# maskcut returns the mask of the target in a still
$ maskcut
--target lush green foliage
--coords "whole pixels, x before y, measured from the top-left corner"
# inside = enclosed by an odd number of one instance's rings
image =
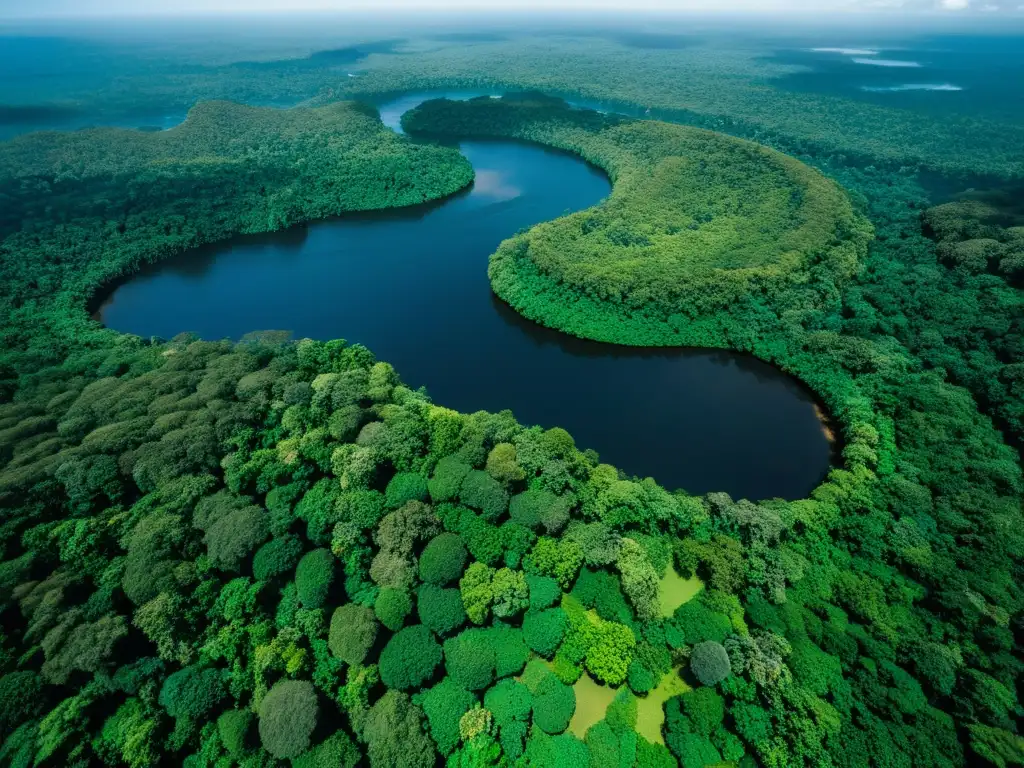
[[[493,598],[493,591],[491,586],[494,575],[494,570],[480,562],[473,562],[460,581],[460,590],[467,615],[474,624],[482,624],[488,619]]]
[[[273,539],[258,549],[252,563],[253,576],[258,581],[269,581],[274,578],[293,571],[297,565],[303,553],[303,547],[302,540],[297,536],[287,534]]]
[[[522,571],[514,570],[510,568],[501,568],[495,572],[490,586],[493,597],[492,611],[495,617],[501,619],[511,619],[524,611],[529,605],[529,595],[525,575]]]
[[[405,624],[405,620],[412,610],[412,601],[407,591],[390,587],[384,587],[379,591],[374,606],[374,611],[377,618],[386,628],[394,632],[399,630]]]
[[[560,734],[567,728],[576,706],[575,696],[572,688],[565,684],[538,662],[534,662],[523,678],[532,695],[532,703],[534,714],[534,725],[546,734]]]
[[[427,628],[422,625],[416,625],[399,630],[391,639],[381,652],[379,664],[381,679],[387,687],[402,690],[419,688],[432,677],[441,660],[441,647]]]
[[[616,24],[557,34],[498,35],[472,42],[431,40],[429,51],[413,57],[399,51],[369,59],[364,76],[345,84],[347,94],[459,88],[500,92],[534,89],[580,99],[611,108],[787,144],[796,152],[826,156],[843,154],[865,165],[873,162],[893,168],[921,166],[953,173],[973,172],[1020,176],[1024,172],[1023,139],[1019,110],[1008,119],[1001,99],[985,99],[997,114],[980,114],[978,101],[963,113],[952,104],[935,113],[874,104],[839,93],[824,94],[810,89],[784,87],[794,67],[774,60],[782,44],[771,31],[760,42],[752,35],[732,36],[697,30],[685,23],[651,33]],[[823,38],[816,33],[802,44],[819,44]],[[795,35],[788,45],[800,45]]]
[[[268,693],[259,706],[259,732],[264,748],[277,758],[291,758],[303,754],[310,746],[310,737],[316,725],[319,711],[316,691],[310,682],[302,680],[286,680],[277,683]]]
[[[389,482],[385,490],[386,503],[389,508],[397,509],[403,506],[409,501],[427,501],[427,482],[420,474],[409,472],[396,474]]]
[[[444,646],[445,661],[448,674],[458,685],[467,690],[480,690],[489,686],[495,679],[496,653],[486,629],[466,629],[455,637],[445,641]]]
[[[569,515],[569,511],[565,506],[565,500],[548,490],[541,488],[531,488],[512,497],[510,504],[510,516],[512,521],[529,528],[535,529],[543,525],[547,533],[557,533],[564,527]]]
[[[11,672],[0,679],[0,732],[6,735],[23,722],[30,719],[41,711],[45,703],[41,698],[43,691],[43,683],[35,672],[29,671]]]
[[[431,768],[435,765],[436,751],[434,743],[424,730],[424,715],[422,710],[411,702],[407,695],[393,690],[384,694],[369,711],[363,733],[371,765],[391,766],[406,765],[412,768]]]
[[[432,499],[438,502],[450,501],[458,497],[460,489],[464,480],[473,467],[457,456],[444,456],[439,460],[433,474],[428,483],[429,492]]]
[[[564,612],[559,607],[543,610],[532,610],[526,613],[523,622],[523,633],[526,642],[533,651],[547,658],[551,658],[561,643],[567,629],[567,620]]]
[[[465,477],[460,488],[459,497],[463,504],[480,511],[484,518],[493,521],[499,518],[508,507],[508,496],[502,485],[489,474],[479,470],[471,470]]]
[[[787,115],[770,88],[740,104],[728,78],[671,86],[648,63],[678,73],[666,58],[619,59],[624,69],[580,86],[579,72],[598,72],[593,56],[569,42],[576,55],[539,76],[537,61],[500,55],[489,77],[570,90],[619,88],[631,99],[661,88],[650,103],[692,104],[696,123],[733,110],[735,134],[770,126],[772,141],[805,161],[696,129],[574,112],[540,98],[423,108],[444,131],[525,137],[578,152],[612,173],[616,191],[603,206],[523,233],[502,246],[491,268],[495,286],[523,313],[582,336],[646,345],[691,343],[750,351],[802,377],[828,403],[843,433],[841,464],[809,499],[793,502],[693,498],[620,473],[577,449],[564,430],[523,429],[508,413],[463,415],[434,405],[361,347],[256,336],[240,344],[129,339],[95,327],[82,310],[100,284],[195,243],[350,209],[405,204],[442,195],[469,182],[469,168],[453,151],[392,137],[365,109],[344,105],[286,112],[200,104],[183,127],[159,135],[106,130],[27,137],[0,147],[5,402],[0,407],[0,602],[5,628],[0,650],[0,765],[271,765],[435,765],[438,751],[456,765],[625,765],[906,766],[1019,765],[1021,482],[1018,458],[998,432],[1021,444],[1020,228],[1012,197],[974,195],[933,207],[916,172],[883,162],[963,167],[979,154],[960,139],[962,124],[918,133],[911,118],[873,113],[873,135],[829,109]],[[361,86],[468,78],[458,53],[377,60]],[[578,704],[571,686],[584,674],[621,690],[583,740],[565,732]],[[664,747],[636,736],[637,707],[655,702],[679,669],[695,689],[665,702]],[[667,619],[656,610],[656,583],[669,561],[706,587]],[[1018,142],[987,168],[1020,164]],[[850,199],[809,165],[843,183]],[[866,249],[865,217],[878,234]],[[409,626],[413,595],[421,625]]]
[[[678,697],[682,712],[688,717],[690,724],[695,732],[709,738],[722,724],[724,717],[724,704],[722,698],[710,688],[700,688]]]
[[[493,626],[487,630],[489,643],[493,646],[495,652],[496,674],[499,678],[520,674],[525,667],[530,656],[530,651],[526,643],[522,632],[515,626],[496,621]]]
[[[522,753],[532,710],[532,694],[525,684],[516,680],[508,678],[500,681],[485,694],[484,705],[493,715],[502,749],[505,755],[512,759],[518,758]]]
[[[364,606],[350,603],[337,608],[332,615],[328,644],[332,653],[347,664],[355,666],[361,664],[376,640],[378,629],[378,625],[373,611]]]
[[[821,44],[820,28],[800,40],[798,29],[783,42],[768,24],[765,36],[718,34],[711,28],[697,30],[685,20],[642,30],[624,18],[625,24],[559,25],[557,36],[536,27],[450,34],[404,30],[412,39],[372,39],[381,32],[354,27],[342,31],[314,20],[297,48],[292,35],[260,37],[260,62],[238,61],[253,56],[251,49],[236,53],[223,37],[210,34],[206,45],[188,44],[185,64],[170,58],[160,66],[148,58],[144,67],[131,66],[131,60],[110,63],[116,74],[105,84],[86,74],[36,80],[38,102],[57,111],[86,102],[103,114],[183,112],[198,99],[233,99],[256,103],[329,103],[336,99],[412,91],[459,89],[500,92],[539,89],[670,120],[788,143],[794,150],[826,156],[842,153],[863,163],[1010,175],[1024,171],[1020,105],[999,97],[971,100],[969,110],[939,94],[939,110],[890,107],[842,92],[787,87],[789,76],[806,69],[807,59],[795,68],[778,49]],[[41,108],[12,99],[4,108],[9,115]],[[989,40],[971,30],[970,43],[987,50]],[[173,31],[160,28],[160,42],[173,48]],[[914,29],[907,47],[926,47]],[[994,52],[1004,54],[1008,46],[997,37]],[[345,64],[351,62],[360,75],[348,78]],[[343,47],[306,54],[324,44]]]
[[[466,549],[460,537],[455,534],[445,532],[430,541],[424,549],[419,559],[420,577],[424,582],[440,586],[445,585],[460,578],[465,567],[467,555]]]
[[[292,768],[355,768],[359,763],[362,757],[359,750],[346,733],[339,730],[319,744],[296,758],[292,759]]]
[[[349,211],[408,205],[449,194],[472,181],[471,166],[453,150],[408,143],[383,127],[372,110],[348,103],[313,109],[279,110],[208,101],[193,108],[184,124],[163,133],[104,129],[70,133],[37,133],[0,144],[0,253],[3,269],[0,292],[6,358],[22,367],[60,359],[60,351],[78,343],[116,344],[112,336],[87,320],[84,306],[98,288],[152,261],[193,246],[239,233],[278,230],[301,221]],[[37,206],[39,192],[46,189],[50,206]],[[34,280],[19,279],[18,275],[32,273]]]
[[[334,580],[336,559],[328,549],[316,549],[305,554],[296,566],[295,581],[298,599],[303,607],[316,609],[322,607],[327,599]]]
[[[428,720],[431,734],[441,754],[448,755],[458,746],[460,739],[460,722],[463,716],[478,701],[474,695],[461,688],[450,676],[423,693],[420,697],[420,702]]]
[[[1013,733],[1002,714],[1010,702],[987,671],[1001,665],[1003,680],[1017,679],[1003,609],[1018,602],[1008,589],[1019,566],[1017,540],[1006,541],[1002,514],[1019,519],[1021,484],[1017,461],[967,392],[944,382],[927,368],[946,370],[1019,440],[1020,392],[1014,390],[1021,301],[1015,272],[1016,222],[1005,199],[976,197],[918,216],[925,198],[911,173],[897,174],[895,183],[878,170],[850,168],[837,158],[809,158],[851,187],[858,210],[839,213],[831,249],[798,286],[763,282],[734,301],[713,290],[677,297],[642,286],[631,258],[655,245],[648,232],[650,200],[664,193],[630,197],[641,182],[631,180],[628,164],[657,151],[660,126],[566,110],[550,99],[532,97],[453,104],[430,102],[405,118],[411,129],[527,138],[571,149],[610,171],[617,190],[602,207],[535,228],[504,244],[491,265],[494,289],[525,315],[578,335],[633,344],[696,344],[750,350],[803,376],[841,416],[846,467],[833,473],[810,501],[792,505],[752,504],[713,494],[706,499],[716,530],[704,541],[689,537],[675,551],[680,568],[699,571],[710,589],[682,609],[667,629],[696,646],[692,669],[708,684],[721,681],[734,669],[767,689],[796,685],[768,708],[781,707],[804,728],[799,712],[813,706],[794,691],[839,698],[837,728],[775,731],[789,746],[768,748],[767,734],[751,719],[748,741],[767,762],[860,765],[898,753],[955,766],[965,753],[940,724],[944,714],[925,703],[930,690],[939,705]],[[567,608],[571,626],[554,668],[572,681],[580,665],[615,682],[623,672],[615,624],[635,620],[616,592],[601,584],[600,572],[583,571],[574,594],[600,619]],[[560,541],[541,539],[525,565],[569,585],[580,560],[594,567],[616,560],[635,612],[643,612],[652,580],[642,561],[598,528],[574,528]],[[609,503],[591,507],[600,521],[618,526],[635,519],[638,504],[647,510],[643,517],[667,525],[677,514],[650,489],[609,476]],[[626,231],[591,262],[607,268],[586,284],[585,269],[557,259],[586,251],[587,218],[611,211],[620,189],[638,218],[619,217]],[[733,737],[710,741],[688,732],[675,739],[675,752],[716,760],[737,753]],[[848,718],[853,701],[878,701],[877,684],[901,691],[895,708],[873,705],[870,720],[856,724]],[[952,577],[980,600],[972,610],[989,619],[967,619],[944,580]],[[852,671],[858,652],[891,666],[871,685]],[[936,625],[958,649],[971,648],[973,663],[949,654],[929,636]],[[624,151],[606,137],[624,129],[646,135]],[[641,664],[634,682],[642,689],[655,682],[653,673]],[[927,712],[907,734],[901,711]],[[864,214],[880,231],[866,253]],[[525,525],[536,525],[528,505],[517,511]],[[747,621],[768,632],[748,639]],[[954,677],[969,684],[961,696],[951,687]],[[918,599],[921,594],[946,595],[935,604]],[[980,737],[970,749],[994,753]],[[937,249],[923,238],[928,233],[940,241]]]
[[[425,584],[418,590],[417,607],[421,622],[439,635],[448,635],[463,625],[467,619],[459,590],[453,588],[447,589],[430,584]]]
[[[711,132],[663,123],[601,116],[592,111],[568,110],[559,100],[521,96],[463,102],[429,101],[402,117],[407,131],[483,136],[503,135],[540,141],[577,152],[606,170],[615,182],[612,196],[598,207],[541,225],[504,243],[492,259],[489,272],[495,293],[529,318],[581,335],[622,343],[684,344],[703,341],[688,328],[756,295],[773,294],[814,274],[818,286],[809,285],[805,302],[832,296],[858,268],[871,231],[836,184],[797,160],[758,145]],[[650,342],[632,326],[642,317],[647,325],[665,323],[675,336]],[[586,298],[589,317],[576,304]]]
[[[217,721],[217,730],[224,747],[229,755],[237,759],[243,757],[252,747],[251,740],[255,716],[250,710],[232,709],[221,714]]]
[[[562,594],[558,583],[554,578],[531,574],[527,574],[527,583],[530,595],[530,607],[535,610],[542,610],[550,607],[557,603]]]
[[[215,668],[201,669],[191,665],[168,676],[164,682],[159,695],[159,702],[173,718],[197,720],[210,712],[225,696],[223,671]]]

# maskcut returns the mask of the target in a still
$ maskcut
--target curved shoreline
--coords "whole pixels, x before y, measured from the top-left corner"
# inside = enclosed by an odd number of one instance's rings
[[[687,347],[676,340],[659,354],[652,347],[639,347],[634,344],[616,345],[603,344],[598,341],[580,342],[587,348],[582,351],[582,358],[613,358],[619,361],[613,369],[600,373],[608,363],[593,364],[579,358],[574,362],[568,358],[578,357],[577,353],[569,351],[574,343],[574,336],[561,330],[549,331],[501,302],[503,323],[517,326],[513,336],[509,337],[500,335],[509,332],[487,331],[486,334],[498,333],[498,336],[484,335],[492,342],[483,342],[474,336],[472,340],[458,341],[466,332],[458,331],[455,337],[448,337],[443,342],[439,339],[429,343],[451,345],[460,349],[462,356],[480,355],[481,343],[485,346],[497,345],[505,347],[512,342],[512,347],[506,349],[505,353],[510,359],[501,361],[495,370],[504,370],[518,361],[517,369],[513,371],[506,371],[499,382],[495,382],[494,376],[481,378],[475,389],[491,392],[490,397],[482,399],[477,395],[467,398],[464,387],[452,389],[451,380],[454,374],[425,367],[426,363],[411,356],[405,346],[379,334],[388,332],[374,329],[385,321],[374,321],[370,327],[357,317],[355,323],[324,320],[317,326],[312,327],[307,323],[297,329],[298,315],[290,310],[285,310],[287,321],[275,320],[269,309],[266,314],[246,325],[245,330],[256,328],[294,328],[298,335],[327,339],[340,336],[350,340],[364,343],[381,358],[394,364],[412,386],[426,385],[437,402],[461,411],[494,410],[510,407],[521,421],[547,425],[558,424],[565,427],[579,439],[581,445],[590,445],[606,455],[610,462],[640,476],[651,475],[662,480],[669,487],[683,487],[692,492],[701,493],[716,490],[725,490],[737,496],[745,496],[753,499],[779,497],[791,499],[803,498],[821,484],[834,467],[833,459],[838,455],[833,444],[829,443],[821,433],[820,421],[815,415],[815,407],[821,409],[825,405],[816,392],[798,378],[744,350],[732,352],[723,350],[727,360],[735,360],[735,364],[741,369],[745,367],[741,360],[745,358],[775,372],[768,378],[786,382],[799,399],[806,401],[807,415],[812,421],[813,426],[806,425],[802,416],[791,425],[780,423],[774,429],[774,433],[765,432],[756,419],[746,428],[741,429],[737,425],[749,410],[782,407],[779,398],[789,402],[780,389],[765,390],[763,395],[758,395],[752,384],[745,385],[743,390],[752,398],[749,405],[743,404],[729,405],[727,398],[709,408],[720,415],[721,422],[718,430],[713,423],[707,423],[711,417],[702,417],[694,423],[689,416],[682,422],[666,413],[667,423],[659,423],[652,434],[642,437],[637,434],[622,434],[620,439],[613,437],[615,431],[600,438],[595,436],[602,418],[597,413],[582,422],[580,413],[574,421],[570,414],[553,412],[546,406],[538,408],[539,403],[524,404],[523,390],[512,391],[510,387],[538,365],[550,366],[554,365],[559,374],[549,373],[567,378],[556,383],[545,398],[563,402],[572,402],[572,395],[564,391],[570,380],[578,379],[579,386],[590,389],[592,397],[597,397],[596,392],[587,382],[589,378],[596,377],[600,381],[610,374],[615,380],[628,375],[627,370],[642,379],[652,376],[651,383],[662,381],[664,386],[669,387],[669,379],[665,379],[670,370],[679,370],[687,384],[679,382],[662,392],[658,397],[668,397],[670,392],[680,387],[678,397],[689,398],[694,396],[698,397],[693,406],[681,404],[671,405],[672,409],[682,409],[680,413],[697,408],[702,396],[706,401],[707,396],[699,393],[708,386],[685,377],[695,375],[685,373],[692,365],[683,361],[692,359],[698,368],[706,364],[699,361],[713,359],[715,351],[713,347],[697,344]],[[684,480],[670,473],[666,475],[664,465],[673,453],[666,444],[663,449],[655,448],[667,439],[669,428],[673,423],[684,433],[695,428],[695,424],[700,424],[700,432],[724,430],[723,435],[733,435],[735,448],[729,449],[734,459],[739,459],[739,463],[733,466],[728,453],[722,454],[722,446],[708,454],[716,457],[719,469],[708,475],[708,483],[696,482],[691,477],[696,468],[683,474]],[[339,243],[345,242],[338,234],[316,235],[315,232],[344,232],[346,225],[356,225],[360,227],[375,220],[387,220],[393,217],[397,221],[407,221],[410,210],[397,209],[387,212],[373,212],[366,214],[349,214],[313,223],[303,237],[319,238],[323,242],[325,237]],[[489,305],[500,300],[495,297],[489,284],[482,281],[487,280],[486,272],[480,258],[492,253],[499,240],[495,239],[489,244],[478,248],[471,256],[471,261],[458,267],[456,271],[469,270],[475,286],[471,296],[453,299],[457,302],[483,302]],[[475,145],[508,146],[519,146],[541,150],[547,155],[570,158],[574,164],[584,166],[594,173],[599,172],[602,178],[607,178],[605,171],[590,163],[585,163],[578,153],[529,141],[496,139],[492,138],[484,142],[470,142]],[[779,466],[775,471],[787,479],[761,491],[740,490],[744,488],[754,488],[760,476],[766,473],[775,460],[766,455],[764,469],[758,469],[749,462],[761,451],[767,450],[769,446],[776,446],[769,452],[779,457],[779,461],[792,468],[794,460],[797,466],[804,466],[808,469],[796,471]],[[608,387],[607,393],[600,396],[603,407],[599,410],[607,414],[609,408],[619,412],[629,413],[637,407],[638,401],[634,399],[634,394],[624,395],[615,401],[610,394],[620,389],[619,385],[612,383],[601,384],[601,391]],[[247,248],[247,241],[253,249],[260,247],[258,243],[272,243],[276,238],[272,236],[252,239],[245,238],[230,240],[218,249],[215,245],[213,252],[224,253],[224,249]],[[443,209],[453,204],[458,206],[461,195],[473,196],[474,192],[470,191],[422,207],[423,215],[443,215]],[[333,271],[302,279],[332,282],[331,274],[335,274],[334,281],[342,290],[333,298],[332,303],[345,303],[347,294],[342,284],[336,283],[343,275],[332,267]],[[729,390],[740,385],[739,379],[744,377],[737,372],[733,374],[712,367],[707,370],[707,376],[724,377],[722,384]],[[352,278],[367,285],[392,282],[389,277],[370,278],[360,277],[360,269],[358,260],[348,269],[353,270]],[[130,315],[121,315],[125,318],[120,325],[111,320],[111,326],[144,336],[151,334],[144,327],[127,325],[131,322]],[[486,328],[491,321],[474,313],[478,310],[460,310],[460,316],[467,318],[463,321]],[[231,331],[225,325],[220,325],[218,330],[204,330],[199,333],[204,338],[237,337],[238,333]],[[143,294],[150,297],[146,303],[147,308],[159,312],[160,303],[166,300],[155,288]],[[437,257],[425,254],[416,257],[411,251],[408,256],[415,260],[400,269],[423,269],[422,260],[432,261]],[[185,317],[193,317],[193,321],[174,318],[181,323],[175,326],[175,332],[187,329],[202,330],[194,324],[189,324],[199,317],[193,312]],[[544,357],[531,351],[532,344],[550,345],[553,341],[559,351],[549,350]],[[563,205],[553,208],[549,207],[543,218],[531,220],[537,223],[547,222],[553,210],[556,217],[564,211]],[[631,452],[617,456],[616,452],[634,445],[634,449],[641,444],[646,446],[630,461]],[[740,480],[737,486],[727,480],[723,482],[712,482],[712,477],[730,474]],[[262,293],[256,293],[250,300],[257,304],[274,304],[275,300],[271,297],[257,298]],[[175,273],[164,261],[149,273]],[[433,338],[429,335],[437,331],[428,330],[437,322],[419,328],[416,332],[417,337],[427,332],[425,339]],[[654,407],[648,398],[643,398],[643,404],[637,417],[643,419],[642,414]],[[685,459],[686,451],[674,462],[680,466],[701,460],[693,458]],[[92,308],[97,309],[111,296],[109,292],[94,301]],[[516,225],[502,225],[508,227],[497,237],[504,237],[515,232]],[[653,449],[661,458],[654,461],[644,461],[643,457],[650,454]],[[823,461],[820,467],[813,455],[819,450],[823,452]],[[791,447],[786,447],[786,441],[794,442],[803,447],[793,452]],[[163,337],[173,336],[172,332],[153,331],[156,336]],[[197,293],[194,298],[200,305],[209,300]],[[188,294],[181,294],[182,288],[174,289],[181,297],[181,301],[189,301]],[[808,428],[814,435],[814,443],[806,443]],[[389,300],[383,295],[369,301],[376,303]],[[580,209],[599,202],[601,198],[592,199]],[[700,438],[695,441],[695,445],[705,444],[709,438]],[[520,382],[520,386],[529,388],[533,386],[525,379]],[[627,416],[621,414],[614,416],[615,423]],[[381,290],[371,290],[367,296],[376,296]],[[421,278],[427,281],[431,279],[428,270]],[[452,366],[461,367],[461,362],[453,359]],[[450,268],[439,265],[440,270],[447,272]],[[446,310],[438,307],[437,312],[447,314]],[[235,257],[228,257],[235,260],[227,263],[239,264]],[[390,247],[404,250],[403,246],[396,245]],[[339,312],[324,307],[325,312]],[[437,237],[441,233],[435,233],[426,237]],[[764,405],[753,405],[763,399]],[[331,325],[319,330],[328,321]],[[135,305],[142,299],[131,300]],[[802,478],[812,472],[815,476]],[[223,267],[230,271],[237,268]],[[263,264],[259,258],[255,264]],[[315,304],[316,298],[308,298]],[[525,342],[534,338],[537,342]],[[535,375],[543,375],[539,369]],[[513,314],[516,321],[509,320]],[[204,327],[218,328],[208,324]],[[628,387],[622,392],[631,392]],[[331,263],[338,258],[331,257]],[[521,372],[519,366],[526,366]],[[379,308],[373,313],[380,314]],[[369,329],[371,336],[365,335]],[[358,299],[364,302],[366,297]],[[245,322],[244,315],[240,322]],[[693,391],[695,385],[699,388]],[[798,485],[799,489],[792,487]]]
[[[740,340],[729,313],[710,313],[706,316],[680,313],[665,316],[666,309],[646,306],[629,310],[621,304],[600,301],[544,273],[529,257],[517,254],[517,246],[527,244],[532,233],[558,224],[553,219],[505,241],[491,257],[488,271],[491,287],[496,296],[527,321],[582,339],[641,348],[698,349],[720,349],[753,357],[796,379],[812,395],[822,431],[831,446],[833,460],[817,486],[826,483],[830,470],[844,467],[833,459],[842,456],[851,424],[837,415],[842,413],[842,392],[832,390],[820,376],[810,376],[798,360],[789,360],[750,339]],[[848,209],[835,223],[836,229],[853,229],[849,243],[834,244],[804,265],[791,265],[798,269],[826,263],[839,276],[835,285],[826,281],[820,288],[826,296],[836,291],[859,267],[858,262],[866,253],[868,234],[872,225],[853,211],[845,192],[837,183],[788,155],[754,142],[723,135],[723,138],[762,150],[772,157],[780,157],[784,165],[820,178],[827,186],[834,187]],[[593,147],[589,150],[570,133],[567,137],[558,135],[558,128],[546,125],[541,115],[532,124],[526,117],[526,126],[539,129],[540,138],[531,136],[529,130],[495,131],[476,131],[463,122],[454,134],[433,131],[428,116],[427,127],[413,125],[415,135],[433,138],[451,135],[469,139],[502,136],[568,151],[604,170],[613,181],[613,192],[609,199],[614,198],[617,172]],[[471,107],[459,98],[460,117],[472,124]],[[578,106],[566,101],[573,110],[594,111],[592,106]],[[714,136],[716,132],[696,127],[697,132]],[[581,304],[590,307],[592,311],[580,310]],[[550,97],[539,94],[541,103]],[[730,271],[740,273],[748,270],[741,268]],[[530,275],[522,280],[523,269]],[[730,270],[720,270],[727,277]]]
[[[400,147],[363,108],[357,122],[332,117],[310,142],[294,132],[318,114],[259,115],[254,132],[229,115],[191,135],[203,149],[185,164],[173,148],[156,152],[171,164],[111,175],[125,142],[101,133],[80,144],[81,174],[50,156],[1,147],[10,193],[21,167],[39,169],[39,184],[0,215],[5,289],[0,290],[5,348],[0,358],[0,490],[9,635],[5,687],[35,706],[10,708],[10,756],[49,763],[180,762],[278,757],[281,691],[304,689],[303,728],[282,760],[342,762],[471,762],[481,755],[541,764],[727,762],[764,765],[974,765],[1016,747],[1024,572],[1021,459],[990,414],[1007,415],[1010,435],[1022,433],[1013,349],[1024,337],[1013,323],[1022,295],[967,243],[987,216],[955,207],[935,211],[916,175],[811,162],[836,178],[878,231],[860,273],[844,281],[830,262],[811,257],[807,283],[751,292],[698,328],[684,318],[665,337],[696,336],[706,351],[689,356],[681,347],[618,347],[537,326],[491,292],[482,261],[497,243],[464,247],[474,232],[512,233],[505,217],[529,191],[491,164],[476,186],[493,200],[466,213],[467,194],[411,220],[397,209],[377,222],[401,236],[360,252],[337,236],[375,216],[288,228],[299,217],[325,218],[325,201],[385,206],[390,191],[434,191],[458,174],[452,150]],[[238,343],[185,336],[160,344],[105,329],[79,314],[80,287],[206,233],[226,235],[235,226],[280,230],[204,259],[186,255],[145,271],[172,288],[139,307],[138,317],[186,319],[204,304],[243,331],[322,313],[356,298],[348,317],[311,341],[258,332]],[[649,456],[718,478],[790,477],[809,447],[828,443],[810,402],[800,402],[798,423],[771,398],[804,380],[826,396],[843,428],[842,468],[787,501],[731,502],[724,493],[670,493]],[[625,197],[619,222],[534,208],[537,233],[512,240],[512,266],[552,263],[514,245],[545,238],[574,259],[573,226],[628,248],[700,207],[659,182]],[[567,280],[609,311],[600,323],[566,289],[535,283],[554,309],[598,330],[663,321],[673,312],[641,312],[650,294],[621,292]],[[479,404],[415,388],[426,380],[385,344],[362,343],[361,319],[395,326],[397,340],[492,401]],[[723,152],[740,185],[678,173],[676,184],[742,211],[755,164]],[[751,473],[739,459],[748,449],[728,424],[773,408],[779,430],[749,429],[775,454]],[[550,156],[531,178],[554,199],[579,187],[581,162]],[[666,565],[706,586],[689,605],[664,600]],[[573,707],[586,712],[589,680],[619,695],[573,735]],[[490,337],[463,299],[488,306],[507,335]],[[613,378],[626,384],[608,408],[590,396]],[[506,397],[515,390],[549,410],[537,419]],[[587,375],[568,382],[552,361],[579,363]],[[722,395],[718,412],[696,397],[693,384]],[[677,403],[703,413],[692,425],[675,419]],[[606,430],[608,444],[570,424],[582,412],[585,427]],[[718,346],[747,348],[758,357],[706,350]],[[609,78],[603,88],[631,92],[631,82]],[[1013,235],[983,229],[1005,246]]]

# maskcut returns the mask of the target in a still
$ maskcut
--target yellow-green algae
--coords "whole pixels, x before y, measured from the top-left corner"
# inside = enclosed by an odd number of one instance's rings
[[[595,681],[587,674],[583,674],[573,687],[576,698],[576,710],[570,722],[569,729],[573,734],[582,739],[590,727],[604,719],[607,709],[620,689],[600,684]]]
[[[644,697],[638,697],[637,721],[636,728],[637,732],[649,742],[654,743],[664,744],[662,729],[665,720],[664,705],[670,698],[684,693],[690,690],[690,686],[681,678],[680,673],[681,668],[677,667],[670,672],[664,675],[658,686],[652,690]]]
[[[695,575],[685,578],[678,574],[671,564],[659,583],[659,598],[662,616],[666,618],[671,617],[679,607],[695,597],[703,588],[703,582]]]

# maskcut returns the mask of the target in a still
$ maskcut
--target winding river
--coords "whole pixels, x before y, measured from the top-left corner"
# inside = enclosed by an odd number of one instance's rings
[[[504,141],[464,141],[459,146],[477,171],[473,188],[439,203],[404,210],[345,216],[273,234],[238,238],[154,265],[113,290],[96,314],[108,326],[130,333],[168,338],[187,330],[206,338],[237,338],[254,329],[288,329],[297,337],[342,338],[368,346],[381,359],[391,362],[410,386],[426,386],[435,402],[463,411],[511,409],[521,423],[566,427],[582,448],[591,448],[628,474],[651,476],[669,488],[683,488],[692,493],[719,491],[753,499],[805,497],[827,472],[832,451],[809,391],[785,374],[748,356],[708,350],[630,348],[579,340],[526,321],[492,295],[486,274],[487,258],[503,240],[522,228],[594,205],[611,191],[606,175],[575,157],[533,145]],[[395,128],[399,115],[427,97],[411,94],[381,105],[382,118]]]

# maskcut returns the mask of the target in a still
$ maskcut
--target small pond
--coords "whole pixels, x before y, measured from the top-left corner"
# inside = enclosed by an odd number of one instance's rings
[[[695,575],[685,578],[678,573],[671,563],[659,583],[659,601],[662,618],[668,618],[673,616],[678,608],[696,596],[703,588],[703,583],[699,577]]]
[[[592,726],[605,718],[607,710],[620,689],[597,683],[585,672],[573,686],[576,703],[576,707],[568,729],[572,734],[581,739],[585,738],[586,733]]]
[[[462,411],[511,409],[521,423],[566,427],[579,444],[632,475],[651,476],[669,488],[683,488],[692,493],[719,491],[753,499],[806,497],[828,471],[831,449],[810,393],[791,377],[749,356],[709,350],[632,348],[579,340],[528,322],[492,295],[487,278],[487,259],[500,242],[519,230],[598,203],[611,191],[607,177],[575,156],[511,141],[464,141],[459,147],[476,168],[474,187],[439,203],[404,210],[344,216],[272,234],[239,238],[155,264],[114,289],[96,313],[107,326],[129,333],[170,338],[186,330],[210,339],[239,338],[252,330],[290,330],[295,337],[342,338],[368,346],[378,358],[392,363],[409,385],[426,387],[436,403]],[[394,127],[401,113],[427,97],[413,94],[380,106],[386,122]]]

